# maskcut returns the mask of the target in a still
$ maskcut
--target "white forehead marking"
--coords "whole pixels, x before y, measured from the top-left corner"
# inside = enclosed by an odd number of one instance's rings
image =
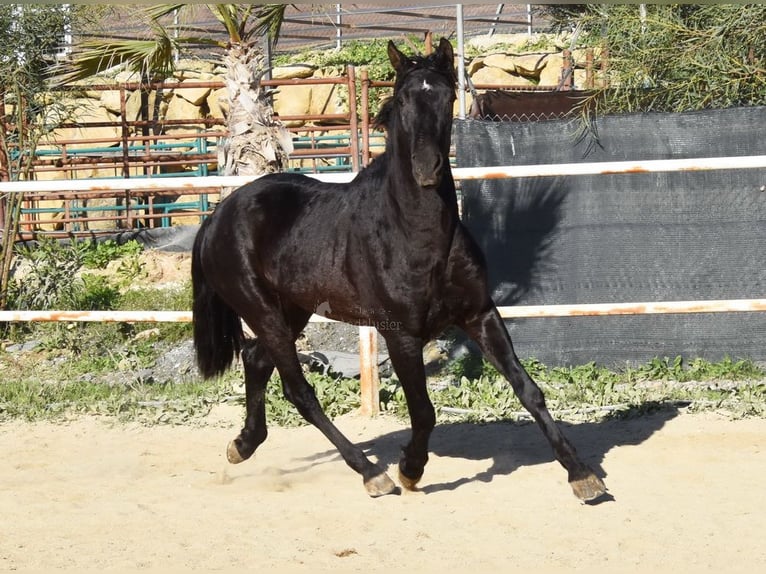
[[[426,91],[430,91],[432,88],[432,87],[424,78],[422,86],[422,90]]]

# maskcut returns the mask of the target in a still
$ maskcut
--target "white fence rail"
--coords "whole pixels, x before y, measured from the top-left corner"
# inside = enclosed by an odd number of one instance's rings
[[[458,180],[641,173],[677,171],[700,171],[724,169],[749,169],[766,167],[766,155],[732,157],[717,157],[686,159],[502,166],[474,168],[456,168],[452,170],[454,178]],[[503,318],[518,318],[641,314],[704,313],[766,311],[766,299],[735,299],[728,300],[552,305],[542,305],[503,307],[499,309]],[[0,182],[0,193],[72,191],[141,190],[164,189],[205,189],[242,186],[257,178],[237,176],[213,176],[152,179],[101,179],[56,181]],[[0,311],[0,321],[9,322],[44,321],[135,322],[192,322],[192,312],[152,311]],[[369,355],[374,352],[374,344],[369,343],[375,330],[369,327],[360,327],[360,347],[361,361],[365,368],[362,374],[362,412],[373,413],[377,411],[377,384],[376,361]],[[353,172],[310,175],[325,182],[347,182],[354,178]],[[314,315],[311,320],[315,322],[330,321],[324,317]]]
[[[452,168],[453,177],[457,180],[539,177],[583,175],[643,173],[677,171],[703,171],[723,169],[749,169],[766,167],[766,155],[698,158],[688,159],[605,162],[551,164],[462,168]],[[203,177],[100,179],[0,182],[0,193],[75,191],[88,191],[174,189],[206,189],[226,187],[238,187],[254,180],[258,176],[211,176]],[[340,173],[306,174],[321,181],[341,183],[351,181],[356,173]]]
[[[717,313],[732,312],[755,312],[766,311],[766,298],[759,299],[708,300],[686,301],[578,304],[542,305],[524,305],[499,307],[500,316],[506,319],[519,318],[543,318],[583,316],[665,314]],[[192,322],[192,313],[188,311],[57,311],[53,310],[37,311],[0,311],[0,322],[130,322]],[[310,322],[335,322],[331,319],[315,314],[310,318]]]

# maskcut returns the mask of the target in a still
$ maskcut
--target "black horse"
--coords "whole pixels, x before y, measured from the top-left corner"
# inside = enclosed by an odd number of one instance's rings
[[[507,378],[526,409],[534,416],[568,474],[575,495],[589,501],[605,493],[604,484],[580,459],[547,410],[542,393],[518,361],[509,336],[488,292],[484,257],[459,220],[455,187],[448,161],[456,82],[452,46],[443,38],[430,56],[405,56],[389,41],[388,54],[396,73],[393,97],[384,105],[378,118],[388,131],[386,151],[347,184],[328,184],[297,174],[268,175],[233,192],[202,225],[194,243],[192,260],[194,339],[201,375],[210,377],[223,373],[241,351],[245,375],[247,409],[244,428],[226,449],[229,462],[238,463],[250,457],[267,436],[264,402],[266,384],[275,366],[280,375],[286,398],[335,445],[348,465],[361,475],[370,496],[399,492],[395,483],[329,421],[304,375],[293,344],[314,311],[341,321],[375,326],[385,340],[391,360],[407,399],[413,434],[398,463],[401,485],[414,490],[428,459],[428,441],[435,424],[435,412],[427,392],[422,346],[450,325],[457,325],[476,341],[488,359]],[[256,339],[244,339],[240,318],[254,331]]]

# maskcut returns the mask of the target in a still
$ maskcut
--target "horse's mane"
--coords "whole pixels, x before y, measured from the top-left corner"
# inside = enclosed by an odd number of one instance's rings
[[[457,83],[457,78],[455,70],[451,65],[447,67],[442,66],[435,52],[426,56],[420,55],[415,55],[408,57],[410,64],[403,73],[397,73],[395,80],[394,90],[394,94],[385,100],[372,122],[373,129],[383,129],[387,127],[394,107],[394,97],[409,74],[414,71],[420,69],[426,69],[447,77],[454,87]]]
[[[384,100],[378,112],[372,120],[372,128],[379,130],[386,129],[389,124],[389,120],[391,116],[393,109],[394,98],[391,96]]]

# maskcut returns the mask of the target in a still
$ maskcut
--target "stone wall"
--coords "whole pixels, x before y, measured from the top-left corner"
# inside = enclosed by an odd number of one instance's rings
[[[88,86],[114,84],[118,86],[138,83],[139,78],[132,74],[122,72],[82,83],[82,91],[78,97],[65,97],[57,100],[56,114],[73,112],[69,120],[82,126],[56,129],[39,149],[50,152],[61,151],[63,141],[69,151],[100,147],[93,155],[108,155],[112,146],[118,155],[122,132],[119,124],[123,119],[130,123],[140,119],[141,94],[138,90],[127,92],[123,117],[120,90],[96,90]],[[167,122],[185,120],[183,126],[164,125],[163,133],[169,135],[189,135],[187,147],[179,147],[179,140],[159,139],[158,143],[168,145],[169,152],[191,151],[200,134],[206,131],[222,132],[224,125],[208,127],[200,121],[206,118],[223,120],[228,110],[226,89],[194,85],[203,82],[223,82],[223,70],[208,61],[189,60],[178,63],[176,75],[167,81],[161,91],[148,93],[149,118]],[[529,39],[526,34],[495,38],[491,45],[484,38],[470,39],[465,50],[482,54],[466,59],[466,70],[473,84],[502,87],[557,86],[561,80],[564,56],[560,48],[527,51]],[[346,114],[348,110],[349,90],[345,85],[291,84],[277,87],[274,99],[275,112],[284,117],[305,115]],[[346,73],[343,68],[320,68],[304,62],[273,68],[273,79],[294,79],[340,77]],[[99,166],[77,171],[77,178],[121,177],[123,169],[119,163],[112,167]],[[63,171],[39,171],[37,179],[66,179],[71,177]],[[579,88],[585,85],[585,70],[576,65],[573,76],[574,85]],[[581,64],[586,60],[584,51],[575,50],[573,54],[573,62]],[[299,128],[307,124],[303,121],[294,119],[283,122],[290,128]],[[165,167],[163,171],[184,171],[190,168],[182,166]],[[62,202],[41,202],[40,207],[60,207]],[[137,167],[132,170],[131,176],[143,176],[143,169]],[[139,135],[135,127],[130,129],[130,135]],[[322,121],[312,121],[313,126],[323,126]],[[471,95],[467,93],[467,105],[470,110]],[[95,200],[112,204],[114,200]],[[87,126],[98,122],[101,126]],[[216,143],[213,136],[208,143]],[[214,161],[208,168],[215,169]]]
[[[563,51],[558,48],[528,51],[529,38],[525,33],[495,37],[492,44],[482,37],[468,41],[466,51],[483,50],[483,54],[466,59],[466,70],[473,84],[520,88],[536,86],[555,88],[560,83],[564,61]],[[228,106],[226,90],[222,88],[194,87],[195,82],[223,82],[223,71],[209,62],[188,60],[180,62],[175,77],[169,80],[161,94],[150,93],[149,109],[157,111],[159,120],[189,120],[188,124],[182,127],[167,126],[164,131],[169,134],[204,131],[204,124],[195,124],[194,120],[208,118],[224,119]],[[341,85],[280,85],[273,101],[275,110],[280,116],[343,114],[348,112],[348,89]],[[74,118],[78,123],[101,122],[120,122],[120,90],[99,91],[88,90],[85,83],[83,97],[67,101],[68,107],[77,110]],[[120,131],[118,127],[82,127],[55,130],[49,143],[55,145],[56,140],[70,140],[111,139],[115,146],[119,144]],[[274,68],[272,73],[273,79],[296,79],[338,77],[346,73],[341,67],[323,68],[301,63]],[[572,58],[576,65],[573,75],[574,87],[585,88],[585,50],[573,50]],[[129,92],[126,103],[126,120],[131,121],[139,120],[140,92]],[[131,74],[118,73],[109,78],[99,78],[90,82],[123,84],[136,82],[140,79]],[[306,123],[298,120],[285,121],[288,127],[299,127]],[[87,143],[69,145],[70,149],[88,147]],[[564,44],[565,37],[554,43]]]

